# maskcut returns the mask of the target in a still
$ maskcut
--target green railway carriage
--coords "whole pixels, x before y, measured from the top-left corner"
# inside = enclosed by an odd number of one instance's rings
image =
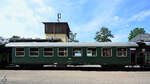
[[[11,47],[12,49],[12,64],[23,65],[45,65],[50,64],[65,65],[69,64],[76,65],[82,65],[86,64],[91,65],[129,65],[134,64],[137,62],[136,57],[136,51],[134,54],[134,51],[138,48],[138,44],[137,44],[134,42],[99,42],[101,43],[93,42],[54,42],[56,43],[52,42],[13,42],[7,44],[6,47]],[[132,54],[132,58],[131,56]]]

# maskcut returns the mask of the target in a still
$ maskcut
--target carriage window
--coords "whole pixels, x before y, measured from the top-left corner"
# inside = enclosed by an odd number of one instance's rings
[[[73,56],[77,57],[81,57],[82,55],[82,49],[80,48],[73,48]]]
[[[96,48],[87,48],[87,56],[92,57],[92,56],[96,56]]]
[[[24,48],[16,48],[16,56],[22,56],[20,57],[24,56]]]
[[[49,57],[53,56],[53,48],[44,48],[44,55],[45,57]]]
[[[30,48],[30,56],[33,57],[38,57],[39,52],[38,49],[39,48]]]
[[[102,48],[102,56],[109,57],[113,56],[112,55],[111,48]]]
[[[59,48],[59,53],[58,53],[60,57],[68,56],[67,55],[67,48]]]
[[[128,56],[127,55],[127,49],[125,48],[118,48],[117,51],[117,56],[122,57]]]

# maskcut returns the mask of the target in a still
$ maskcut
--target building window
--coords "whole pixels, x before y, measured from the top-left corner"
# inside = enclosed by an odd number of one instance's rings
[[[112,51],[111,48],[102,48],[102,56],[109,57],[113,56],[112,55]]]
[[[127,49],[125,48],[118,48],[117,51],[117,56],[122,57],[128,56],[127,55]]]
[[[30,56],[33,57],[38,57],[39,52],[38,49],[39,48],[30,48]]]
[[[87,56],[90,57],[96,56],[96,48],[87,48]]]
[[[76,57],[81,57],[82,55],[82,49],[80,48],[73,48],[73,56]]]
[[[53,49],[54,48],[44,48],[44,55],[45,57],[49,57],[53,56],[54,53],[52,52],[54,52]]]
[[[58,54],[60,57],[64,57],[67,56],[67,48],[59,48]]]
[[[23,57],[25,55],[24,48],[16,48],[16,56],[21,57]]]

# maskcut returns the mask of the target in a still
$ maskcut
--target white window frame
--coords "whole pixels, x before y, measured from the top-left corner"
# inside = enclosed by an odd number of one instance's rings
[[[74,56],[73,53],[74,53],[73,49],[75,48],[79,48],[81,47],[73,47],[72,50],[72,57],[82,57],[83,55],[83,48],[81,48],[81,52],[81,56]]]
[[[18,57],[24,57],[25,55],[25,48],[22,49],[24,49],[23,53],[24,51],[24,55],[16,55],[16,47],[15,50],[15,56]],[[19,47],[17,48],[21,48],[23,47]]]
[[[31,48],[29,48],[29,57],[39,57],[39,48],[37,48],[38,50],[38,55],[31,55],[30,50]],[[36,48],[37,47],[32,47],[32,48]]]
[[[51,52],[53,54],[51,55],[45,55],[45,49],[44,51],[45,48],[43,48],[43,57],[53,57],[54,55],[54,48],[52,48],[52,51],[48,51],[46,52]],[[51,47],[46,47],[46,48],[50,48]]]
[[[88,57],[96,57],[97,55],[97,48],[95,47],[87,47],[86,49],[86,56]],[[87,55],[88,53],[88,48],[95,48],[96,50],[96,55],[95,56],[91,55],[93,56],[89,56]]]
[[[68,48],[66,47],[59,47],[58,50],[57,55],[58,53],[58,57],[67,57],[68,55]],[[66,55],[64,56],[59,55],[59,49],[61,48],[66,48]]]
[[[124,48],[125,47],[121,47],[117,48],[116,52],[117,56],[118,57],[127,57],[127,51],[128,51],[126,47],[125,50],[126,48],[126,56],[119,56],[118,53],[118,49],[120,48]]]
[[[112,57],[112,48],[110,47],[104,47],[102,48],[101,49],[101,56],[104,57]],[[111,56],[103,56],[103,49],[105,48],[110,48],[111,50]]]

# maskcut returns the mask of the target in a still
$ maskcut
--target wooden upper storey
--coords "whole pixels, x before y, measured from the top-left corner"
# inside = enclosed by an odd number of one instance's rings
[[[70,29],[69,26],[67,22],[43,22],[44,25],[45,23],[45,34],[66,34],[68,37],[69,38]]]

